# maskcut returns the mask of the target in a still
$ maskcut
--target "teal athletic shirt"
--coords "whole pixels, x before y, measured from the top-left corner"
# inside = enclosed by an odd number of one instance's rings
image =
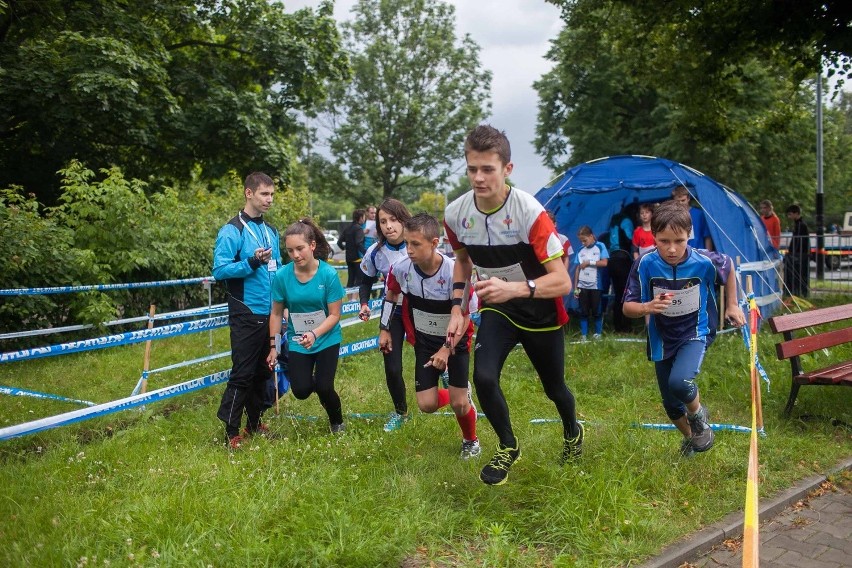
[[[289,350],[305,354],[313,354],[341,342],[342,334],[339,322],[329,331],[319,336],[311,349],[306,349],[294,340],[294,336],[307,330],[316,328],[328,314],[328,304],[341,300],[346,294],[335,269],[320,259],[316,274],[306,283],[299,282],[294,273],[294,263],[290,263],[278,270],[272,284],[272,301],[281,302],[289,310],[288,327],[290,340]]]

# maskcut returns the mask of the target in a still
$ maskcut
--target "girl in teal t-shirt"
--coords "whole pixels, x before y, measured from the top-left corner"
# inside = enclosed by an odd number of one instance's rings
[[[289,226],[284,233],[286,251],[292,262],[278,270],[272,285],[272,312],[270,318],[270,338],[280,335],[284,308],[288,309],[288,327],[291,332],[289,347],[289,378],[294,396],[302,401],[316,392],[329,417],[332,433],[341,433],[344,429],[340,397],[334,387],[340,345],[342,338],[340,319],[342,300],[345,294],[335,269],[324,261],[330,252],[330,248],[320,228],[311,219],[303,219]],[[277,357],[277,348],[273,339],[267,363],[273,368]]]

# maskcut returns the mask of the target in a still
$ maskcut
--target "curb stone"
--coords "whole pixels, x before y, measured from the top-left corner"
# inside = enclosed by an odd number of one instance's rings
[[[702,554],[727,539],[738,537],[743,534],[744,512],[740,510],[727,515],[721,520],[663,549],[660,554],[638,567],[641,568],[677,568],[685,562]],[[785,510],[789,505],[801,499],[816,488],[829,477],[845,470],[852,470],[852,457],[848,457],[839,463],[826,474],[815,475],[804,479],[791,488],[761,506],[758,513],[760,521],[773,517]]]

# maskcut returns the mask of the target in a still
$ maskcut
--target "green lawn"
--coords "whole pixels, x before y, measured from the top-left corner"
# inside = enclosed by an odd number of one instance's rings
[[[484,450],[480,461],[459,461],[459,432],[453,416],[418,414],[397,433],[382,432],[383,419],[349,419],[345,436],[333,438],[316,396],[304,402],[285,397],[281,411],[305,419],[266,416],[274,436],[254,439],[238,453],[227,452],[215,413],[223,386],[159,403],[0,444],[0,563],[9,566],[103,565],[178,566],[430,566],[634,566],[674,540],[744,506],[749,436],[742,433],[719,431],[715,449],[687,461],[677,458],[677,433],[633,428],[635,422],[665,422],[651,365],[644,357],[644,343],[606,341],[567,346],[566,374],[586,426],[584,456],[576,466],[558,466],[562,426],[552,422],[533,424],[530,419],[557,417],[521,349],[509,356],[502,380],[523,454],[504,487],[487,487],[478,480],[478,470],[490,456],[497,440],[485,419],[479,428]],[[780,417],[789,389],[789,364],[775,360],[772,335],[760,337],[761,359],[772,379],[771,392],[762,391],[767,436],[760,439],[760,496],[767,499],[801,478],[826,471],[852,452],[852,399],[847,389],[815,387],[801,389],[795,416],[810,415],[808,419]],[[101,402],[129,395],[139,377],[144,346],[140,345],[0,366],[0,384]],[[714,422],[750,425],[748,355],[739,336],[723,335],[708,352],[699,380],[703,398]],[[376,351],[341,359],[337,382],[346,413],[387,413],[390,409],[380,357]],[[5,426],[77,408],[73,404],[5,396],[0,399],[0,425]],[[151,364],[156,367],[207,354],[207,333],[155,342]],[[226,368],[227,359],[152,376],[150,390]],[[852,355],[848,347],[817,356],[817,365]],[[347,342],[371,333],[374,323],[344,330]],[[214,351],[227,350],[227,330],[216,331]],[[406,346],[406,366],[410,369],[414,356]],[[417,408],[409,379],[409,405]]]

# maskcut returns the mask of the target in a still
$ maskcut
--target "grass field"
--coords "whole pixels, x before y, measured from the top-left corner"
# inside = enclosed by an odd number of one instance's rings
[[[282,401],[282,417],[267,413],[272,438],[255,438],[238,453],[225,450],[222,426],[215,417],[222,385],[164,402],[0,444],[0,564],[12,566],[632,566],[656,553],[666,544],[744,506],[748,434],[719,431],[715,449],[688,460],[678,458],[678,434],[632,427],[637,422],[665,422],[651,365],[645,358],[643,342],[614,342],[612,334],[602,342],[567,345],[566,376],[586,425],[584,456],[578,464],[560,468],[561,424],[529,422],[533,419],[558,417],[521,349],[509,356],[502,381],[523,453],[504,487],[487,487],[478,480],[478,470],[491,455],[497,439],[484,418],[478,427],[484,450],[479,461],[460,461],[458,428],[452,416],[418,414],[399,431],[387,435],[381,428],[390,405],[378,352],[342,358],[336,381],[346,413],[379,413],[375,419],[350,418],[345,436],[333,437],[316,397],[300,402],[289,396]],[[805,476],[825,471],[852,452],[852,400],[846,389],[802,388],[793,420],[780,417],[789,389],[789,364],[775,360],[771,334],[761,334],[760,355],[773,383],[763,397],[767,437],[760,439],[760,496],[767,499]],[[129,395],[140,374],[144,347],[139,345],[0,366],[0,384],[102,402]],[[738,335],[721,335],[708,352],[698,383],[714,422],[750,425],[748,354]],[[0,425],[5,426],[78,408],[70,403],[4,396],[0,401]],[[155,342],[152,357],[154,368],[207,354],[207,333]],[[227,359],[152,376],[150,390],[227,368]],[[346,342],[374,333],[373,324],[345,329]],[[852,354],[848,349],[817,355],[817,365]],[[214,351],[227,350],[227,330],[215,331]],[[409,372],[409,406],[416,408]],[[406,345],[406,368],[414,364],[410,348]]]

